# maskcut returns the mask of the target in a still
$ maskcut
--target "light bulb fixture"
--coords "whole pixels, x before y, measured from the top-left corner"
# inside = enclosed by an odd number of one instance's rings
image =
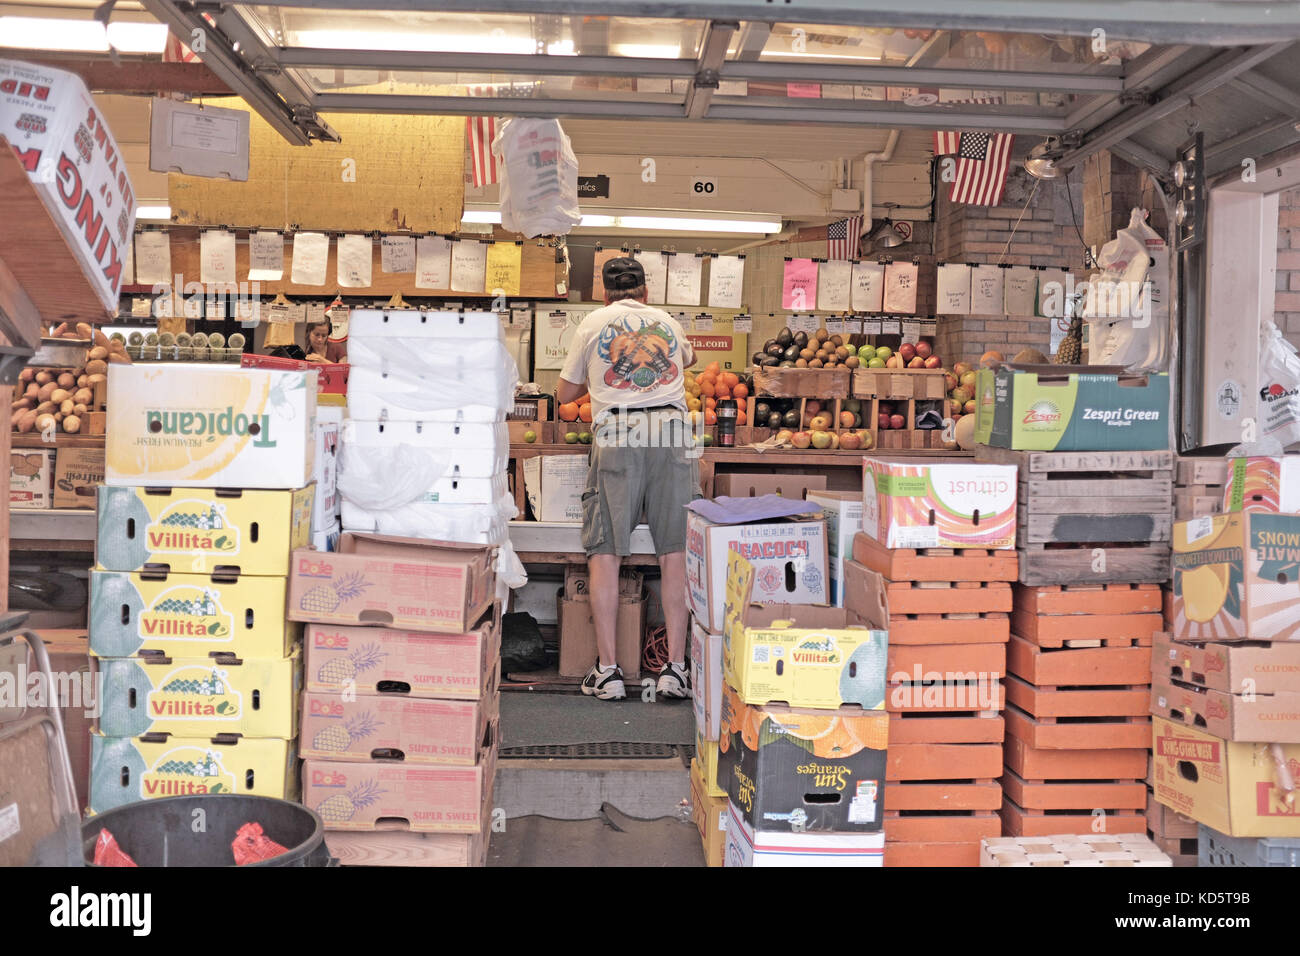
[[[1180,161],[1175,163],[1172,169],[1173,182],[1177,188],[1182,188],[1185,184],[1193,175],[1192,168],[1192,164],[1190,160]]]
[[[1062,156],[1063,152],[1060,147],[1060,140],[1054,137],[1050,137],[1033,147],[1024,161],[1024,168],[1033,177],[1040,180],[1049,180],[1058,178],[1060,170],[1055,164]]]
[[[891,220],[887,218],[869,235],[869,241],[873,249],[885,249],[894,248],[904,244],[904,239],[895,229]]]

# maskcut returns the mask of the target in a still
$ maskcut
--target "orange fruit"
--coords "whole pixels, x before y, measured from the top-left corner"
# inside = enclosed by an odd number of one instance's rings
[[[704,407],[709,411],[716,409],[717,399],[713,397],[707,397],[704,402]]]
[[[719,384],[715,389],[714,395],[718,399],[727,399],[731,398],[731,393],[729,388],[723,384]]]
[[[749,393],[748,388],[744,383],[738,383],[731,389],[732,397],[738,400],[742,400],[748,397]]]
[[[714,361],[706,367],[706,372],[716,376],[720,371],[720,364],[718,361]]]
[[[571,402],[560,405],[558,412],[560,419],[564,421],[572,422],[577,420],[579,413],[579,404]]]
[[[705,415],[704,418],[705,424],[709,426],[716,425],[717,421],[716,413],[711,409],[705,411]]]
[[[708,398],[714,397],[716,390],[714,384],[711,380],[701,380],[700,387],[700,394]]]
[[[592,422],[592,407],[589,402],[580,405],[578,414],[581,421],[589,423]]]
[[[747,416],[744,408],[739,408],[737,415],[737,425],[743,426],[747,424]]]
[[[723,372],[720,377],[720,380],[730,389],[732,389],[739,384],[739,376],[733,372]]]

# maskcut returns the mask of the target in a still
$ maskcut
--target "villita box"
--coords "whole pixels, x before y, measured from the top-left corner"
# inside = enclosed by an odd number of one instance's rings
[[[486,695],[500,651],[500,623],[490,618],[480,622],[473,630],[462,634],[437,634],[366,627],[342,627],[314,624],[305,627],[305,687],[308,692],[339,693],[352,688],[358,695],[379,695],[381,687],[401,687],[405,697],[422,698],[476,700]]]
[[[1202,641],[1251,639],[1275,641],[1300,640],[1300,516],[1257,512],[1210,515],[1173,524],[1173,636],[1178,640]]]
[[[378,535],[343,533],[336,552],[295,551],[289,581],[289,618],[310,623],[372,626],[447,633],[463,633],[480,620],[495,598],[491,548],[481,546]]]
[[[889,715],[883,711],[865,713],[856,709],[828,710],[791,708],[780,705],[754,706],[743,703],[732,688],[725,689],[719,741],[719,783],[727,789],[730,801],[739,809],[746,824],[759,831],[809,832],[874,832],[882,830]]]
[[[285,622],[284,608],[286,585],[285,578],[264,576],[231,577],[195,574],[119,572],[93,569],[90,576],[90,650],[93,656],[123,658],[149,651],[177,659],[203,658],[218,653],[243,658],[281,659],[290,656],[298,631]]]
[[[977,403],[975,441],[995,447],[1028,450],[1062,451],[1163,450],[1168,448],[1170,393],[1168,374],[1130,375],[1110,366],[1097,366],[1084,373],[1053,365],[1002,366],[997,369],[982,369],[977,372],[976,393]]]
[[[211,364],[117,365],[109,377],[105,483],[118,486],[272,489],[298,489],[312,483],[316,442],[316,373],[233,368]]]
[[[232,661],[205,659],[176,660],[158,656],[98,660],[98,668],[103,677],[102,711],[96,729],[107,737],[136,737],[151,733],[166,733],[181,736],[214,736],[220,734],[239,734],[250,737],[295,738],[298,726],[298,696],[301,689],[301,658],[296,651],[293,657],[280,660],[246,659]]]
[[[775,701],[798,707],[835,709],[844,704],[856,704],[868,710],[884,708],[888,650],[886,631],[869,629],[853,611],[821,605],[752,604],[754,565],[732,552],[727,567],[729,621],[723,635],[724,680],[738,692],[740,699],[750,704],[764,704]]]
[[[956,548],[1007,549],[1015,547],[1016,534],[1017,470],[1016,466],[979,463],[935,464],[876,458],[864,458],[863,531],[890,548]],[[847,550],[851,557],[851,538]]]
[[[1159,803],[1232,837],[1300,837],[1300,800],[1296,799],[1293,781],[1300,776],[1300,744],[1232,742],[1155,715],[1153,722],[1152,774],[1155,797]]]
[[[747,825],[740,810],[729,800],[726,845],[725,867],[883,867],[885,836],[883,832],[865,833],[804,833],[757,831]]]
[[[713,797],[727,797],[727,792],[724,780],[718,777],[719,764],[718,741],[706,739],[701,728],[697,725],[695,735],[696,761],[700,766],[706,792]]]
[[[283,739],[243,737],[174,737],[162,734],[131,738],[106,737],[96,734],[91,739],[90,812],[99,813],[142,800],[172,796],[237,793],[296,800],[298,795],[297,754],[291,742]]]
[[[98,565],[105,570],[131,572],[147,569],[195,573],[231,572],[246,575],[283,577],[289,573],[290,551],[309,545],[315,485],[292,491],[257,491],[157,488],[99,487],[96,548]]]

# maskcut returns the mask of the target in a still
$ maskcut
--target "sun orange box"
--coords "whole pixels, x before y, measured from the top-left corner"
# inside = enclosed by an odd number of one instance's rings
[[[289,581],[289,619],[314,623],[375,626],[445,633],[463,633],[475,624],[495,599],[491,547],[371,534],[343,533],[334,552],[325,553],[304,549],[294,550]]]

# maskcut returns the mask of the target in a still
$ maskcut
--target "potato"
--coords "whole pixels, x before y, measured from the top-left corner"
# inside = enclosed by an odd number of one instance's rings
[[[46,413],[44,414],[38,414],[34,422],[35,430],[42,433],[51,428],[57,426],[58,422],[53,413]]]
[[[34,381],[39,385],[44,385],[55,380],[55,376],[48,370],[40,370],[35,374]]]
[[[89,351],[88,356],[88,360],[102,360],[107,358],[110,350],[108,347],[100,346],[96,346]]]
[[[86,370],[88,374],[92,375],[105,373],[107,369],[107,363],[103,360],[97,359],[86,362]]]
[[[73,414],[81,417],[87,413],[88,409],[86,404],[78,403],[74,405]]]
[[[17,427],[19,432],[24,433],[30,432],[36,421],[37,417],[37,413],[33,410],[29,410],[20,417]]]
[[[93,401],[93,389],[83,387],[77,389],[72,396],[74,402],[79,404],[88,405]]]
[[[24,410],[30,407],[30,401],[25,398],[21,398],[11,403],[11,410],[15,411],[20,410]]]
[[[77,322],[75,328],[76,333],[83,339],[92,339],[95,330],[90,324],[83,322]]]
[[[82,337],[75,332],[66,332],[60,337],[62,338],[72,340],[82,340]]]
[[[108,362],[114,364],[131,364],[131,360],[125,352],[110,352],[108,358]]]
[[[62,423],[62,427],[65,432],[70,434],[77,433],[80,429],[81,421],[78,416],[73,415],[64,417]]]
[[[49,413],[53,413],[57,407],[52,401],[45,401],[37,405],[35,410],[38,415]]]
[[[109,350],[110,353],[117,352],[125,353],[126,349],[125,343],[115,339],[110,341]]]
[[[49,399],[59,405],[64,401],[72,397],[72,393],[65,388],[58,387],[50,394]]]
[[[19,378],[19,381],[24,384],[34,381],[36,373],[36,369],[28,367],[21,370]]]
[[[76,384],[78,388],[85,388],[88,383],[88,375],[83,371],[77,376]]]
[[[39,399],[43,402],[51,399],[53,394],[58,388],[57,383],[53,382],[49,382],[41,385],[38,395]]]
[[[25,396],[34,398],[39,394],[41,386],[33,381],[27,387],[24,393]]]
[[[63,322],[54,328],[51,334],[51,337],[59,337],[69,330],[67,322]]]
[[[99,329],[95,329],[93,337],[94,343],[96,347],[108,347],[110,342],[109,337]]]
[[[60,404],[59,411],[64,416],[73,414],[77,405],[70,399],[66,399]]]
[[[87,386],[92,387],[100,382],[106,381],[107,376],[103,372],[88,374],[88,379]]]
[[[65,372],[60,374],[56,380],[60,388],[69,389],[75,387],[75,376],[69,372]]]

